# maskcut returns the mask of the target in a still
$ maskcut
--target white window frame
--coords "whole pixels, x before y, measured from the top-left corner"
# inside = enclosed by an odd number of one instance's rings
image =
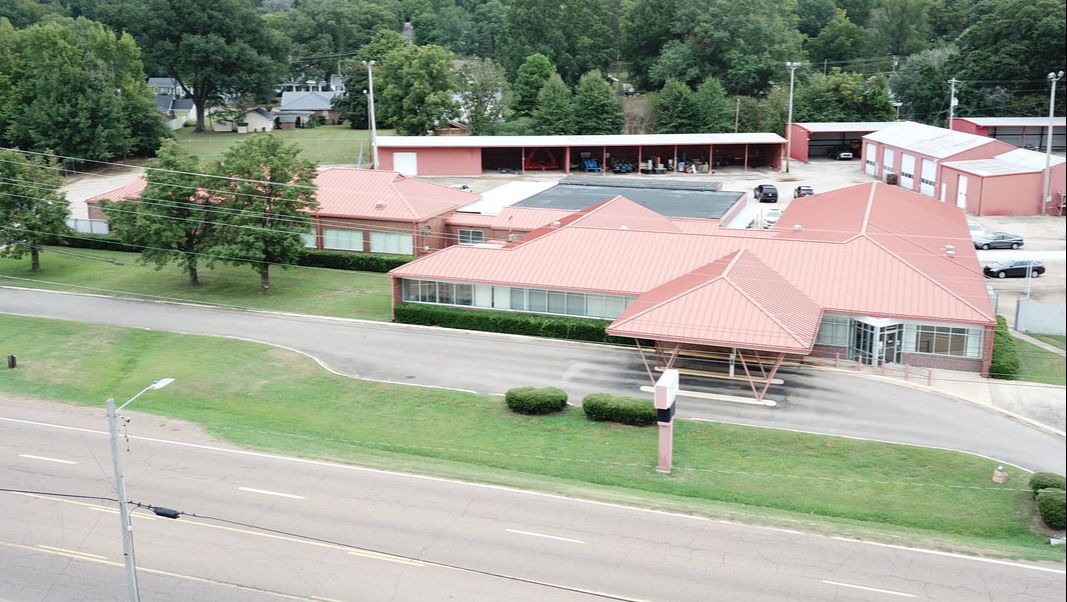
[[[486,235],[483,230],[471,229],[459,229],[457,234],[458,244],[467,246],[471,246],[484,243],[486,239]]]

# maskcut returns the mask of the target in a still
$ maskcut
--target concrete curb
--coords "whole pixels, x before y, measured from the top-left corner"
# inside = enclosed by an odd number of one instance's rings
[[[853,376],[906,387],[925,392],[938,394],[942,396],[964,402],[975,407],[993,412],[1045,433],[1061,439],[1067,439],[1067,433],[1013,412],[991,405],[978,402],[967,397],[950,392],[940,388],[896,379],[879,375],[859,373],[827,366],[809,365],[810,368]]]

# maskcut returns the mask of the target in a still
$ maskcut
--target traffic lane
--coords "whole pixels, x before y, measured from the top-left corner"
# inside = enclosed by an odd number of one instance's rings
[[[325,538],[337,537],[339,525],[346,525],[364,546],[414,555],[424,548],[431,559],[467,563],[487,560],[500,563],[499,570],[543,562],[541,577],[571,574],[578,580],[591,570],[608,575],[608,586],[617,582],[619,573],[657,575],[658,565],[628,564],[630,555],[672,563],[690,572],[671,576],[666,585],[671,599],[686,599],[686,592],[708,593],[698,586],[676,590],[678,583],[704,583],[702,576],[713,575],[717,584],[733,574],[743,574],[757,581],[765,579],[768,560],[778,572],[800,574],[805,580],[855,574],[854,582],[894,587],[903,576],[887,568],[881,553],[857,555],[854,543],[835,543],[825,550],[826,538],[653,513],[557,498],[410,476],[357,471],[363,479],[334,493],[316,491],[316,499],[325,500],[325,509],[344,508],[344,516],[359,523],[355,528],[327,512],[314,535]],[[323,507],[283,498],[264,501],[268,508],[256,508],[255,499],[223,500],[218,512],[238,506],[259,517],[257,524],[285,528],[285,506],[296,504],[299,516],[322,517]],[[287,485],[286,493],[315,491],[308,488],[341,481],[332,477],[301,483],[301,476],[314,470],[337,471],[338,467],[298,464],[295,474],[273,465],[280,460],[272,460],[268,472]],[[937,559],[952,564],[974,563],[973,572],[953,566],[946,574],[963,576],[928,584],[955,591],[973,581],[976,572],[987,575],[991,569],[975,561]],[[579,539],[598,547],[575,551],[573,544],[535,538],[525,543],[508,529]],[[1017,568],[994,566],[1005,584],[1018,583]],[[234,490],[233,482],[190,493],[193,499],[208,498],[211,491]],[[813,550],[820,550],[820,573],[813,576],[809,568]],[[137,439],[132,440],[138,456],[154,455]],[[227,473],[250,474],[250,468],[238,465]],[[211,458],[206,467],[223,465],[225,458]],[[147,473],[137,480],[143,490],[152,476]],[[607,561],[608,569],[588,563],[602,559]],[[495,559],[515,551],[515,558]],[[917,552],[906,552],[913,564]],[[561,553],[566,555],[567,563],[557,561]],[[625,552],[621,559],[613,554],[620,549]],[[574,563],[575,573],[565,572]],[[434,491],[427,495],[427,482]],[[181,480],[176,474],[169,481]]]

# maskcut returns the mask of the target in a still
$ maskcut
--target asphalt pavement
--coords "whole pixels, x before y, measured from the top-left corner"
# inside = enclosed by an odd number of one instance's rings
[[[213,441],[188,424],[132,413],[123,452],[130,499],[188,513],[176,521],[135,511],[134,532],[139,579],[144,600],[414,600],[667,600],[676,602],[718,600],[886,600],[890,599],[1014,601],[1062,600],[1066,594],[1063,565],[990,560],[733,523],[497,487],[250,452]],[[45,492],[113,497],[110,460],[103,409],[0,398],[0,484],[0,565],[0,600],[47,601],[124,599],[121,540],[115,502],[102,499],[45,496]]]
[[[445,387],[499,394],[514,386],[559,386],[577,400],[594,391],[637,396],[650,382],[638,352],[632,349],[525,337],[394,324],[223,309],[0,287],[0,312],[188,333],[234,337],[274,344],[307,353],[341,374],[399,383]],[[794,367],[779,373],[785,384],[771,389],[772,407],[679,397],[677,411],[684,417],[947,448],[971,452],[1034,470],[1066,471],[1067,451],[1064,440],[957,399],[849,375]],[[683,389],[751,396],[747,383],[708,383],[683,379]]]

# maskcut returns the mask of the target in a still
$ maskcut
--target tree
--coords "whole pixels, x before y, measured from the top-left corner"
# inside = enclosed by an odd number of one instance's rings
[[[574,133],[574,103],[571,91],[558,73],[553,73],[545,83],[538,95],[537,107],[533,114],[533,130],[540,135],[561,135]]]
[[[931,0],[881,0],[881,6],[873,14],[871,26],[874,43],[883,53],[898,56],[906,56],[928,48],[929,28],[927,13]]]
[[[947,82],[953,77],[950,64],[959,53],[954,46],[947,46],[918,53],[909,57],[891,77],[889,83],[897,101],[901,102],[900,115],[906,119],[933,124],[943,124],[947,116],[949,97]]]
[[[946,42],[952,43],[956,41],[962,32],[972,25],[977,15],[975,10],[978,0],[933,0],[928,10],[928,18],[932,33]]]
[[[399,135],[427,135],[436,124],[455,116],[458,107],[452,96],[457,91],[452,78],[452,53],[439,46],[427,45],[423,46],[404,46],[389,53],[383,60],[379,71],[381,84],[379,108],[383,121],[392,124]]]
[[[698,131],[711,133],[733,131],[734,123],[733,119],[734,113],[734,107],[728,105],[725,90],[720,82],[712,77],[708,77],[701,84],[693,95],[693,101],[696,110],[698,122]]]
[[[660,55],[664,45],[674,37],[677,17],[680,13],[682,0],[634,0],[626,6],[620,24],[620,50],[623,57],[631,63],[631,76],[635,85],[642,89],[649,89],[648,73],[652,65]]]
[[[63,14],[61,7],[48,3],[31,0],[0,0],[0,17],[7,17],[15,28],[21,29],[38,22],[44,17],[51,14],[59,15]]]
[[[381,29],[375,32],[370,41],[359,49],[356,60],[343,61],[341,65],[341,74],[345,82],[345,93],[334,97],[332,105],[338,112],[341,120],[348,122],[351,129],[364,129],[368,127],[368,102],[366,92],[368,88],[368,79],[367,68],[361,61],[374,61],[379,64],[389,52],[408,45],[403,36],[396,32]],[[379,113],[375,118],[379,125],[383,124]]]
[[[60,168],[58,161],[51,157],[29,158],[20,152],[0,150],[0,256],[19,260],[28,253],[31,259],[31,272],[40,272],[40,247],[49,242],[56,236],[68,232],[66,221],[69,216],[69,204],[63,193],[59,191],[61,181],[57,173]]]
[[[186,0],[182,2],[167,0],[109,0],[95,5],[93,17],[116,28],[132,33],[144,50],[145,65],[152,75],[173,77],[194,101],[196,109],[196,132],[205,132],[205,111],[208,106],[221,103],[224,95],[249,95],[262,99],[272,97],[274,88],[284,71],[287,41],[277,32],[267,28],[248,0]]]
[[[217,166],[215,172],[221,179],[213,187],[224,211],[216,250],[218,255],[234,265],[250,265],[260,276],[262,293],[270,291],[269,267],[273,264],[293,264],[305,251],[301,235],[308,233],[311,227],[310,213],[318,208],[315,187],[316,169],[314,163],[298,157],[300,149],[296,144],[288,145],[273,135],[248,138],[231,146]]]
[[[512,110],[516,116],[531,116],[538,105],[538,95],[545,84],[556,71],[550,60],[544,54],[536,53],[527,57],[523,64],[518,70],[513,87]]]
[[[817,36],[807,41],[806,48],[812,63],[816,65],[825,61],[846,61],[852,59],[872,56],[873,46],[870,33],[865,29],[851,22],[844,10],[838,9],[833,18],[822,30]]]
[[[796,89],[794,101],[794,121],[836,122],[845,121],[881,121],[892,120],[895,112],[890,99],[888,85],[884,77],[880,75],[868,77],[860,73],[843,71],[835,67],[827,74],[818,73],[811,76]]]
[[[872,11],[875,6],[880,0],[835,0],[835,3],[838,8],[845,10],[850,20],[854,23],[862,27],[868,27],[870,20]]]
[[[215,223],[219,218],[214,206],[216,201],[208,190],[210,185],[205,182],[198,159],[173,141],[167,140],[160,148],[156,165],[147,171],[147,185],[137,201],[105,201],[101,205],[116,235],[124,242],[143,248],[139,261],[158,270],[170,264],[176,264],[187,273],[190,286],[199,286],[198,268],[202,258],[215,242]]]
[[[543,53],[555,66],[566,83],[574,84],[582,74],[592,69],[606,69],[616,56],[615,41],[608,18],[619,10],[616,0],[508,0],[508,8],[502,33],[498,41],[498,60],[509,74],[515,74],[528,55]]]
[[[472,60],[462,67],[459,72],[460,106],[472,135],[484,135],[491,125],[503,118],[503,96],[506,85],[506,80],[502,69],[493,62],[486,60]]]
[[[14,33],[0,24],[0,62],[8,62],[10,76],[0,76],[0,91],[7,87],[6,102],[0,99],[0,138],[6,144],[80,159],[107,160],[129,153],[150,154],[169,133],[158,114],[146,85],[137,45],[128,34],[117,35],[103,25],[84,19],[55,18]]]
[[[668,80],[664,85],[653,104],[653,119],[655,132],[661,134],[694,133],[700,130],[700,120],[698,110],[693,98],[693,94],[687,85],[676,80]]]
[[[798,0],[797,5],[798,22],[797,27],[800,32],[811,37],[817,36],[825,25],[832,19],[837,9],[834,0]]]
[[[598,70],[594,70],[582,76],[576,90],[574,105],[574,132],[579,135],[612,134],[620,134],[625,123],[622,105],[617,95]]]

